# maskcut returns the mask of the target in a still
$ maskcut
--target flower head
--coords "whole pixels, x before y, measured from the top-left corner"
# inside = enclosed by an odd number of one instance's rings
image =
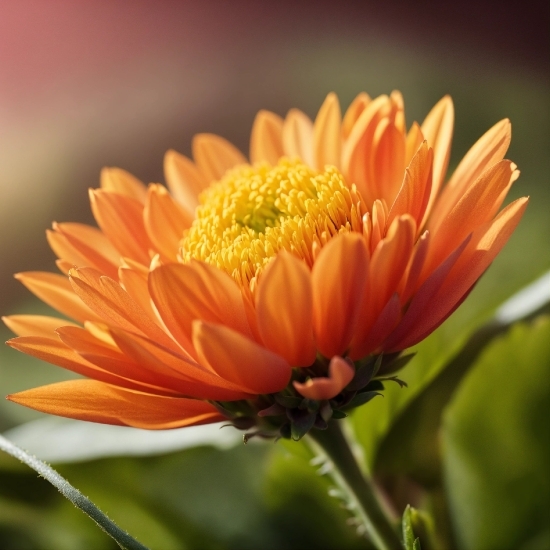
[[[63,275],[35,272],[18,274],[18,278],[41,299],[76,322],[50,317],[15,315],[4,320],[18,335],[8,345],[82,375],[86,378],[23,391],[8,399],[51,414],[100,422],[159,429],[230,419],[238,428],[256,428],[258,434],[299,437],[373,398],[383,387],[379,378],[395,366],[401,351],[423,340],[459,306],[509,238],[523,214],[528,199],[522,198],[499,210],[510,187],[520,174],[513,163],[503,159],[510,142],[510,121],[498,122],[471,148],[444,187],[454,119],[451,99],[445,96],[421,123],[406,129],[401,94],[371,98],[360,93],[342,118],[337,97],[330,93],[313,122],[299,110],[291,110],[284,120],[264,110],[258,114],[251,134],[250,163],[235,147],[221,137],[205,134],[194,137],[193,161],[171,150],[164,159],[168,189],[155,183],[148,187],[121,169],[104,169],[100,189],[90,191],[92,209],[99,228],[73,223],[55,224],[47,236]]]

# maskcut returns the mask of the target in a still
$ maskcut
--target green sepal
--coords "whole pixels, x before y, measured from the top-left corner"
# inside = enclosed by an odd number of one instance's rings
[[[340,410],[346,411],[360,406],[368,402],[372,399],[378,395],[383,395],[379,392],[373,391],[366,391],[368,392],[363,392],[356,394],[354,398],[345,406]]]
[[[275,394],[275,401],[281,405],[286,408],[295,408],[299,407],[304,399],[302,397],[288,396],[283,395],[279,394]]]
[[[366,360],[360,362],[356,369],[355,376],[347,387],[347,389],[355,391],[362,389],[371,381],[378,371],[382,362],[383,355],[379,355],[375,357],[370,357]]]
[[[337,420],[345,418],[348,416],[347,414],[340,410],[333,410],[332,417],[333,419]]]
[[[313,427],[317,416],[317,412],[309,412],[308,410],[294,409],[287,409],[287,416],[291,422],[291,436],[293,440],[298,441]]]

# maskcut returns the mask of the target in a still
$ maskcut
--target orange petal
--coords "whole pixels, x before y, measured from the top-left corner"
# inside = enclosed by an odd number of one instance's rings
[[[172,261],[176,261],[178,254],[179,246],[185,229],[189,228],[193,220],[192,216],[174,201],[166,189],[162,186],[157,184],[149,186],[145,207],[143,212],[145,228],[152,244],[164,257]]]
[[[287,115],[284,121],[282,132],[282,139],[284,154],[289,157],[298,157],[306,164],[312,167],[314,166],[313,151],[313,124],[309,118],[301,111],[297,109],[291,109]]]
[[[44,302],[60,312],[80,322],[87,320],[101,320],[98,316],[93,313],[78,297],[74,292],[67,277],[47,272],[26,272],[15,275],[15,278],[20,281],[34,294]]]
[[[437,196],[442,183],[445,177],[449,161],[454,122],[454,106],[451,98],[447,95],[442,98],[432,109],[423,122],[421,126],[422,133],[428,144],[434,151],[432,192],[428,205],[428,213]]]
[[[355,123],[361,114],[369,104],[371,100],[370,96],[364,92],[360,92],[355,98],[347,109],[342,122],[342,136],[344,141],[347,140]]]
[[[342,170],[347,179],[355,183],[359,191],[369,206],[378,198],[371,188],[372,183],[369,178],[370,172],[373,139],[375,131],[380,121],[391,113],[391,101],[387,95],[382,95],[371,101],[361,114],[354,125],[346,143],[342,155]]]
[[[33,315],[12,315],[1,318],[10,330],[19,336],[38,336],[50,338],[55,337],[55,330],[60,327],[65,326],[77,326],[66,320],[47,316]]]
[[[469,187],[475,183],[486,170],[503,159],[511,140],[511,125],[509,119],[504,119],[495,125],[482,136],[471,148],[461,161],[443,190],[440,198],[434,208],[429,224],[430,228],[436,228],[461,197],[465,194]]]
[[[122,425],[148,429],[167,429],[215,422],[225,419],[213,406],[206,402],[190,399],[165,397],[127,390],[92,380],[73,380],[36,388],[8,396],[9,400],[48,414],[107,424]]]
[[[383,199],[388,204],[392,204],[396,196],[403,179],[405,167],[405,135],[387,118],[381,120],[377,126],[373,137],[372,148],[372,155],[370,165],[370,174],[371,188],[376,194],[377,198]]]
[[[425,140],[420,127],[417,122],[413,122],[412,126],[407,134],[406,140],[405,153],[405,164],[407,167],[410,163],[413,157],[417,152],[419,147]]]
[[[197,319],[226,325],[246,335],[250,335],[248,324],[240,290],[234,280],[223,271],[201,262],[193,262],[189,264],[167,264],[152,271],[149,276],[149,284],[150,294],[161,317],[171,334],[183,345],[191,341],[193,320]]]
[[[442,286],[449,273],[463,253],[471,239],[469,235],[423,283],[414,296],[407,310],[400,323],[384,344],[385,351],[401,350],[409,346],[401,347],[403,342],[409,340],[409,335],[416,334],[418,325],[423,323],[423,317],[428,314],[435,303],[435,296]]]
[[[337,95],[331,92],[326,98],[317,115],[314,125],[313,135],[315,167],[322,171],[326,165],[333,165],[340,169],[341,163],[342,135],[341,130],[341,113]]]
[[[140,369],[151,373],[151,380],[156,380],[158,384],[171,388],[183,395],[196,398],[223,401],[238,400],[252,397],[240,387],[222,378],[210,370],[201,366],[193,361],[164,348],[148,339],[130,334],[120,330],[111,329],[111,333],[119,348],[138,365]]]
[[[313,309],[311,279],[309,271],[305,264],[290,254],[282,252],[278,255],[267,268],[261,276],[256,295],[256,306],[258,326],[262,339],[267,348],[279,354],[293,366],[310,366],[315,359],[316,351],[312,328],[313,316]]]
[[[300,383],[296,381],[292,382],[295,388],[304,398],[315,400],[327,400],[332,398],[339,394],[351,381],[355,374],[355,369],[349,363],[339,356],[335,356],[330,360],[328,377],[320,377],[311,379],[304,383]]]
[[[76,265],[80,267],[90,266],[90,262],[85,259],[75,247],[73,247],[63,235],[54,231],[48,230],[46,232],[47,241],[50,247],[59,259],[63,259],[72,265]]]
[[[370,333],[378,317],[386,306],[391,297],[397,290],[411,258],[415,234],[415,224],[410,216],[403,216],[395,219],[391,226],[387,235],[379,244],[372,256],[369,267],[368,288],[359,302],[359,316],[356,329],[354,333],[350,353],[350,357],[355,360],[363,357],[366,353]]]
[[[70,281],[76,294],[94,311],[100,316],[101,320],[109,325],[117,326],[130,332],[136,332],[144,334],[170,349],[179,349],[176,343],[161,329],[156,325],[142,308],[122,288],[117,282],[89,268],[71,270]]]
[[[127,171],[117,168],[102,168],[100,176],[100,183],[101,189],[128,197],[142,203],[144,202],[146,194],[146,187],[141,181]]]
[[[193,213],[198,203],[198,194],[207,187],[209,183],[192,160],[172,150],[166,152],[164,159],[164,172],[167,185],[175,199],[190,213]]]
[[[47,362],[87,377],[120,386],[157,393],[166,394],[167,390],[130,380],[108,371],[88,361],[81,356],[58,339],[48,338],[35,336],[31,337],[21,337],[12,339],[7,342],[9,346],[19,351]]]
[[[75,264],[83,267],[86,266],[94,267],[105,274],[112,277],[116,277],[117,267],[120,261],[120,254],[105,235],[101,231],[94,227],[76,223],[54,223],[53,227],[56,233],[62,235],[70,246],[72,246],[85,260],[85,264]]]
[[[519,175],[515,164],[507,160],[503,160],[486,170],[478,180],[467,191],[445,218],[437,229],[432,231],[433,237],[428,260],[424,270],[425,274],[438,265],[447,254],[449,250],[453,250],[465,237],[469,233],[492,218],[500,207],[509,188]]]
[[[516,200],[505,208],[493,221],[489,221],[474,232],[468,245],[454,266],[442,285],[422,320],[403,343],[407,347],[416,343],[438,327],[457,306],[489,266],[506,243],[521,219],[529,200],[525,197]]]
[[[283,358],[257,344],[243,335],[224,326],[194,320],[193,327],[193,342],[201,362],[210,366],[211,369],[223,378],[236,384],[249,392],[259,394],[266,394],[278,392],[286,386],[291,376],[291,367]]]
[[[266,162],[272,165],[276,165],[284,153],[283,148],[283,119],[274,113],[266,110],[261,110],[257,114],[253,124],[250,142],[250,157],[251,163]]]
[[[193,156],[196,164],[208,182],[219,180],[224,175],[226,171],[238,165],[247,163],[246,159],[238,149],[227,140],[214,134],[204,134],[196,134],[193,139],[192,146]]]
[[[314,314],[314,331],[318,348],[325,357],[330,357],[344,353],[348,347],[356,325],[366,280],[368,267],[368,254],[362,235],[355,233],[337,235],[319,253],[312,270],[312,279]]]
[[[427,229],[420,237],[415,244],[414,251],[403,283],[404,287],[401,292],[401,300],[403,304],[406,304],[416,290],[422,269],[427,256],[431,240],[430,234]]]
[[[138,269],[127,267],[122,267],[118,269],[119,280],[125,291],[129,294],[132,299],[136,301],[139,305],[148,315],[152,319],[157,323],[157,314],[153,308],[151,298],[149,294],[147,273],[143,273]]]
[[[429,148],[426,141],[424,141],[414,156],[406,170],[404,179],[400,189],[390,210],[388,218],[388,227],[397,216],[405,214],[410,214],[416,222],[417,229],[418,233],[421,229],[430,195],[432,182],[432,170],[433,150]]]
[[[150,243],[143,222],[143,204],[131,198],[102,190],[90,190],[90,198],[93,214],[100,228],[122,255],[127,256],[145,265],[149,264],[149,253]]]

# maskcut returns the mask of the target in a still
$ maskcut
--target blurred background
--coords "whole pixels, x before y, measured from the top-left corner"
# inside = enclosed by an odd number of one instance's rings
[[[444,94],[452,94],[456,115],[451,170],[474,142],[492,125],[506,116],[512,120],[513,138],[508,155],[523,172],[508,200],[528,194],[533,198],[519,229],[467,302],[442,331],[445,338],[487,318],[505,298],[550,269],[550,134],[549,7],[547,1],[515,2],[420,2],[231,1],[0,0],[0,313],[46,312],[13,277],[13,273],[28,270],[55,270],[54,256],[46,244],[45,231],[55,220],[93,223],[86,189],[97,186],[101,167],[118,165],[146,182],[163,182],[162,158],[169,147],[189,155],[192,135],[199,132],[215,132],[230,140],[246,153],[251,126],[256,112],[263,107],[283,115],[294,106],[314,117],[328,91],[336,91],[344,110],[359,91],[367,91],[372,97],[398,88],[404,95],[408,125],[423,118]],[[0,393],[5,394],[68,376],[60,369],[37,362],[4,347],[0,352]],[[0,431],[40,415],[0,401]],[[185,455],[185,461],[199,463],[199,457]],[[253,459],[230,455],[235,463]],[[5,340],[11,336],[3,327],[0,336]]]

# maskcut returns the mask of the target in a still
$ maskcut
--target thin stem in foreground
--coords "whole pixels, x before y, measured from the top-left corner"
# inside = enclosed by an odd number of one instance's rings
[[[120,528],[100,510],[86,497],[69,483],[51,467],[32,456],[9,441],[0,435],[0,449],[10,455],[16,458],[34,470],[57,488],[60,492],[78,508],[88,515],[105,532],[114,539],[121,548],[125,550],[146,550],[148,549]]]
[[[334,467],[331,474],[340,487],[344,490],[355,505],[366,527],[372,541],[379,550],[402,550],[403,547],[396,531],[381,506],[371,481],[364,476],[337,421],[330,421],[327,430],[311,430],[308,435],[314,443],[331,461]]]

